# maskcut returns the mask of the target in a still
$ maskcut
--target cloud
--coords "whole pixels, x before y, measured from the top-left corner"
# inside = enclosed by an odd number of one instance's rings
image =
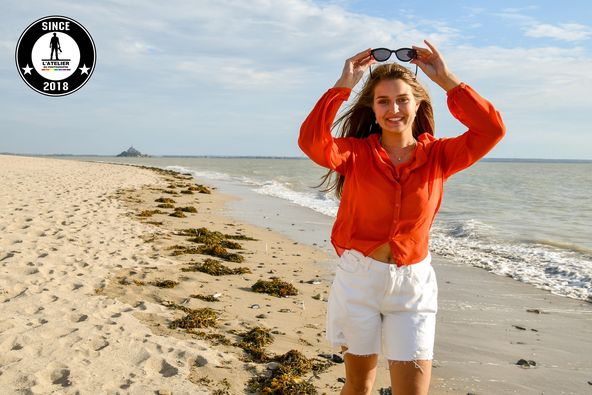
[[[482,47],[462,46],[450,52],[448,57],[450,66],[462,77],[477,84],[486,85],[488,90],[496,95],[504,106],[513,111],[535,112],[562,109],[592,108],[592,97],[588,94],[592,89],[592,81],[589,77],[589,71],[592,67],[592,60],[584,48],[542,47],[528,48],[506,48],[494,46]]]
[[[477,29],[482,21],[487,26],[484,9],[472,9],[473,19],[462,19],[466,22],[376,17],[347,10],[340,1],[317,2],[310,0],[254,1],[224,0],[174,0],[168,3],[136,0],[113,0],[80,4],[71,1],[55,0],[50,6],[43,2],[17,3],[1,16],[7,34],[0,43],[1,69],[11,67],[0,82],[5,93],[0,99],[4,112],[0,117],[0,130],[8,123],[30,131],[37,129],[29,119],[45,107],[38,119],[50,118],[66,101],[72,110],[55,124],[87,125],[79,131],[89,137],[112,131],[109,139],[124,138],[128,141],[154,141],[147,151],[166,154],[224,153],[229,139],[236,141],[235,154],[300,155],[293,141],[300,123],[321,93],[333,84],[338,77],[345,59],[370,46],[400,47],[420,43],[425,37],[438,45],[452,70],[500,108],[507,123],[529,135],[535,132],[548,136],[574,119],[573,128],[588,124],[577,117],[592,108],[592,81],[589,77],[592,61],[586,47],[537,46],[530,48],[513,44],[483,47],[470,42],[466,33],[476,37],[484,31]],[[14,69],[14,47],[19,34],[31,19],[30,8],[41,15],[51,7],[71,10],[71,15],[89,30],[97,47],[97,66],[90,83],[74,95],[52,101],[28,91]],[[537,30],[536,26],[546,26],[527,14],[531,9],[505,9],[499,16],[510,19],[528,34],[549,38],[549,28]],[[567,41],[581,45],[591,32],[584,25],[557,24],[554,38],[563,41],[580,35],[580,41]],[[440,114],[447,116],[444,92],[428,81]],[[182,149],[167,144],[171,136],[184,136]],[[92,152],[80,138],[80,149],[70,148],[74,152]],[[35,138],[22,144],[35,144]],[[55,146],[68,143],[55,140]]]
[[[204,0],[197,2],[177,0],[171,4],[153,2],[145,3],[112,1],[105,11],[93,10],[99,15],[109,15],[111,23],[117,28],[105,29],[103,23],[93,23],[99,53],[109,54],[99,62],[121,72],[121,63],[133,75],[150,74],[150,84],[160,84],[176,88],[185,82],[191,86],[215,87],[228,90],[237,89],[259,91],[272,87],[290,89],[298,85],[305,86],[337,77],[344,60],[368,46],[405,46],[418,43],[425,38],[444,44],[459,32],[443,22],[427,24],[430,30],[422,30],[411,24],[394,19],[378,18],[348,11],[334,4],[325,5],[306,0],[289,0],[281,2],[258,0],[249,2]],[[133,8],[134,17],[128,23],[124,21]],[[94,15],[85,15],[86,20],[92,19]]]
[[[578,41],[585,40],[592,37],[592,29],[589,27],[584,25],[572,23],[553,25],[547,24],[540,24],[529,26],[524,29],[526,36],[538,38],[542,38],[544,37],[567,41]]]
[[[553,24],[543,23],[536,18],[527,14],[528,11],[537,10],[536,6],[520,8],[508,8],[499,13],[493,14],[499,17],[513,21],[519,24],[526,37],[541,38],[550,38],[565,41],[578,41],[585,40],[592,37],[592,29],[588,26],[576,23],[563,23]]]

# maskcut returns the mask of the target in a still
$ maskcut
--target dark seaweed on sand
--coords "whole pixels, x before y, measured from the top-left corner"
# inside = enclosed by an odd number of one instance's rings
[[[242,274],[251,273],[250,269],[244,267],[234,268],[230,268],[226,266],[219,261],[214,259],[207,258],[201,263],[193,263],[191,266],[180,269],[183,271],[186,272],[196,271],[205,273],[210,275],[217,276],[238,274]]]
[[[184,218],[187,216],[182,212],[184,211],[179,210],[175,210],[173,213],[169,214],[170,216],[180,218]]]
[[[187,313],[185,317],[173,321],[169,324],[169,328],[173,329],[180,328],[186,329],[201,328],[210,327],[215,326],[218,319],[218,314],[215,310],[208,308],[193,309],[185,308],[181,309]]]
[[[200,184],[196,184],[196,185],[188,187],[188,190],[193,191],[198,191],[199,193],[206,194],[211,194],[211,193],[210,189]]]
[[[175,281],[171,280],[156,280],[150,283],[150,284],[157,287],[164,288],[172,288],[176,287],[179,283]]]
[[[328,361],[322,361],[315,359],[308,359],[303,354],[296,350],[291,350],[284,354],[271,357],[267,357],[267,361],[279,362],[279,366],[273,370],[271,376],[267,375],[256,376],[250,380],[247,385],[250,390],[262,394],[293,394],[312,395],[318,393],[315,387],[308,381],[303,380],[301,377],[313,371],[316,374],[323,372],[333,364]]]
[[[205,301],[210,302],[218,302],[221,300],[213,295],[194,294],[191,294],[190,297]]]
[[[186,206],[184,207],[179,207],[175,208],[175,211],[179,211],[191,213],[197,213],[197,209],[193,206]]]
[[[235,262],[240,263],[244,261],[244,256],[234,253],[229,253],[225,248],[220,245],[205,245],[194,247],[189,247],[176,245],[169,248],[173,250],[172,255],[175,256],[187,254],[199,254],[208,255],[221,258],[227,261]]]
[[[232,235],[224,234],[220,232],[216,231],[211,231],[204,227],[199,228],[183,229],[177,234],[186,236],[193,237],[193,241],[201,243],[217,243],[224,240],[246,240],[255,241],[256,239],[243,235]]]
[[[253,361],[260,362],[267,362],[267,357],[264,348],[265,347],[273,342],[273,337],[271,334],[271,330],[263,327],[255,327],[246,332],[237,334],[242,338],[238,343],[234,344],[243,349],[250,356]]]
[[[164,213],[160,210],[145,210],[136,215],[142,218],[146,218],[150,217],[155,214],[160,214]]]
[[[155,202],[159,203],[164,203],[173,204],[176,202],[172,199],[170,198],[166,198],[162,197],[155,200]]]
[[[261,293],[265,293],[273,296],[282,297],[297,295],[298,291],[292,284],[284,281],[276,277],[272,277],[270,281],[264,280],[259,280],[250,288],[255,292]]]

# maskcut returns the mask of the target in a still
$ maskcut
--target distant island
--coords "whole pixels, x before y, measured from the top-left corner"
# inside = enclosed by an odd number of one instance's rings
[[[143,154],[137,150],[132,146],[128,149],[129,150],[124,151],[117,155],[117,157],[148,157],[148,155],[144,154]]]

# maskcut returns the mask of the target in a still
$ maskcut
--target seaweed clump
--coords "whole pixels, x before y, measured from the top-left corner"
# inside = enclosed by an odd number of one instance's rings
[[[220,294],[211,295],[195,294],[191,294],[190,297],[205,301],[210,302],[219,302],[220,300],[219,298]]]
[[[152,216],[155,214],[162,214],[162,211],[158,210],[145,210],[136,215],[142,218],[147,218]]]
[[[186,308],[182,308],[182,310],[188,314],[184,317],[173,321],[169,324],[169,328],[172,329],[180,328],[185,329],[202,328],[215,326],[218,319],[218,314],[215,310],[208,308],[192,309]],[[173,308],[177,308],[177,306],[172,306]]]
[[[174,204],[170,203],[162,203],[156,206],[159,208],[173,208],[175,207]]]
[[[217,276],[238,274],[242,274],[251,273],[251,269],[244,267],[234,268],[230,268],[219,261],[211,258],[207,258],[201,263],[193,264],[189,267],[184,268],[180,269],[185,272],[194,271],[202,272],[210,275]]]
[[[217,231],[211,231],[204,227],[200,228],[182,230],[179,234],[192,237],[188,241],[210,245],[219,245],[225,248],[236,249],[242,249],[242,247],[239,243],[228,240],[229,236]]]
[[[225,240],[247,240],[254,241],[258,240],[244,235],[234,235],[224,234],[220,232],[216,231],[211,231],[204,227],[200,228],[196,228],[184,229],[177,234],[191,237],[195,238],[191,241],[203,243],[219,243]]]
[[[191,213],[197,213],[197,209],[193,206],[187,206],[185,207],[179,207],[175,208],[175,211],[179,211]]]
[[[157,280],[149,283],[151,284],[151,285],[162,288],[172,288],[176,287],[179,283],[175,281],[171,280]]]
[[[235,262],[240,263],[244,261],[244,257],[242,255],[234,253],[229,253],[225,248],[220,245],[206,245],[195,247],[189,247],[177,245],[170,247],[173,251],[172,255],[175,256],[186,254],[199,254],[208,255],[221,258],[227,261]]]
[[[176,202],[172,199],[170,198],[166,198],[163,197],[156,199],[155,202],[162,203],[170,204],[174,204]]]
[[[184,211],[179,210],[175,210],[173,213],[169,214],[170,216],[180,218],[184,218],[187,216],[182,212]]]
[[[271,334],[271,330],[263,327],[255,327],[246,332],[237,334],[243,338],[237,343],[235,345],[241,348],[248,353],[252,360],[259,362],[266,362],[268,358],[265,353],[264,347],[272,343],[274,338]]]
[[[200,184],[195,184],[197,185],[188,187],[188,190],[193,191],[198,191],[199,193],[206,194],[211,194],[211,193],[210,189],[205,186]]]
[[[293,394],[312,395],[318,393],[315,387],[309,382],[302,379],[303,376],[311,372],[319,373],[327,369],[332,363],[327,361],[323,362],[316,360],[306,358],[303,354],[296,350],[291,350],[286,353],[269,359],[271,361],[278,362],[279,366],[273,370],[271,376],[258,376],[251,379],[248,384],[249,389],[261,394]]]
[[[250,288],[255,292],[261,293],[265,293],[273,296],[282,297],[297,295],[298,291],[293,285],[280,279],[276,277],[272,277],[270,281],[264,280],[259,280]]]

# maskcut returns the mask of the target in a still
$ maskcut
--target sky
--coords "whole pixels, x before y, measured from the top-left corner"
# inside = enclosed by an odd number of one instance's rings
[[[507,127],[507,135],[487,157],[498,158],[592,159],[592,129],[588,118],[592,111],[592,5],[582,1],[418,1],[408,2],[341,0],[179,0],[161,1],[141,0],[69,1],[3,0],[0,20],[0,152],[27,154],[84,154],[115,155],[132,145],[145,154],[159,155],[303,156],[297,145],[299,127],[320,96],[339,78],[345,59],[368,47],[396,48],[422,44],[423,38],[431,41],[441,50],[451,71],[497,106]],[[64,97],[46,97],[32,90],[21,79],[15,65],[15,47],[22,32],[34,21],[47,15],[64,15],[81,23],[92,34],[97,53],[96,67],[89,81],[79,91]],[[434,105],[437,136],[456,136],[467,129],[448,113],[445,92],[420,72],[419,78],[429,89]]]

